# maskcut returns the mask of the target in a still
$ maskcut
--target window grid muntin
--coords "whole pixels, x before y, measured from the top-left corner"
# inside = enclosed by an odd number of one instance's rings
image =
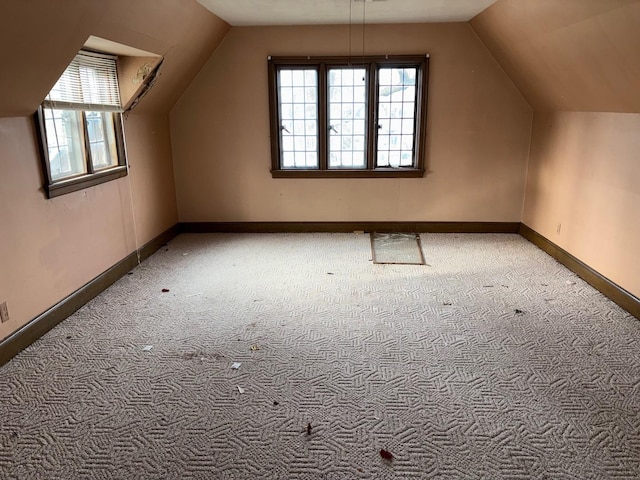
[[[319,120],[318,115],[319,73],[317,68],[301,67],[282,67],[277,70],[278,84],[278,104],[280,132],[280,164],[282,168],[290,169],[303,168],[319,169]]]
[[[116,127],[113,113],[107,112],[85,111],[85,121],[87,136],[87,141],[89,146],[91,166],[93,171],[104,170],[118,165],[118,152],[116,135],[115,133]]]
[[[49,173],[52,180],[59,180],[89,173],[86,161],[86,149],[82,125],[84,121],[81,111],[44,108],[44,116]]]
[[[328,140],[328,168],[367,168],[367,139],[368,107],[368,73],[366,68],[360,67],[339,66],[327,68],[327,118]]]
[[[127,175],[126,159],[116,67],[116,56],[81,51],[70,64],[44,100],[40,108],[36,111],[35,119],[40,141],[42,162],[46,175],[45,189],[49,198],[69,193]],[[74,169],[67,164],[62,169],[60,163],[55,157],[64,149],[69,147],[68,139],[63,140],[54,116],[59,117],[64,116],[73,119],[73,141],[76,154]],[[90,122],[88,115],[98,115],[101,122],[101,129],[90,134]],[[63,131],[62,136],[70,137]]]
[[[416,163],[416,153],[415,146],[416,140],[418,85],[419,66],[394,66],[386,65],[378,67],[377,104],[375,167],[380,168],[401,168],[414,167]],[[399,81],[394,81],[397,74]],[[401,91],[403,95],[396,95]]]
[[[41,107],[43,119],[42,125],[44,146],[46,150],[46,165],[50,183],[62,181],[77,177],[88,176],[96,172],[125,165],[125,158],[121,122],[118,118],[120,114],[116,112],[102,111],[90,111],[70,109],[57,109],[46,106]],[[91,115],[98,115],[100,122],[99,137],[93,135],[91,124]],[[72,159],[64,158],[69,156],[70,150],[76,156]],[[101,155],[99,147],[104,151]]]
[[[269,57],[269,82],[272,140],[271,144],[272,156],[272,174],[273,178],[360,177],[423,177],[424,171],[428,89],[429,67],[429,55],[406,55],[378,56],[374,55],[353,59],[346,57]],[[369,120],[367,124],[368,135],[367,144],[367,169],[328,168],[327,161],[328,154],[327,113],[327,66],[363,66],[369,70],[368,107]],[[317,68],[320,73],[319,78],[320,89],[319,104],[319,156],[320,168],[312,170],[308,169],[283,169],[280,158],[277,74],[278,69],[283,67]],[[392,67],[415,68],[417,72],[416,84],[414,139],[413,164],[408,167],[394,168],[376,167],[376,144],[377,88],[377,67]]]

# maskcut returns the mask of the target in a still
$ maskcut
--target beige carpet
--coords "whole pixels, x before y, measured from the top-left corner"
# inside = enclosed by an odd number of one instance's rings
[[[460,479],[591,479],[640,478],[640,323],[529,243],[517,235],[421,235],[427,266],[373,265],[368,234],[181,235],[0,370],[0,478],[31,479],[398,479],[421,478]],[[391,462],[380,457],[381,448],[395,455]]]

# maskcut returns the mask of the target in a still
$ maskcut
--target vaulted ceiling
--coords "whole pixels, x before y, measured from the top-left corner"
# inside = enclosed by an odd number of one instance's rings
[[[165,56],[161,79],[139,108],[154,111],[168,111],[227,33],[231,24],[346,23],[350,21],[372,23],[448,21],[468,21],[535,110],[623,112],[640,112],[640,0],[388,0],[384,1],[314,0],[197,0],[218,15],[212,14],[193,0],[110,0],[106,2],[30,0],[3,0],[0,5],[0,57],[3,73],[0,77],[0,116],[29,115],[33,112],[87,38],[92,34]]]

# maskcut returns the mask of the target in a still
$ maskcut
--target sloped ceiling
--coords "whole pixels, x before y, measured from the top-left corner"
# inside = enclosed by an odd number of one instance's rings
[[[141,111],[165,112],[170,110],[184,90],[230,29],[228,24],[193,0],[111,0],[102,2],[82,0],[3,0],[0,4],[0,92],[0,116],[19,116],[32,114],[75,54],[91,34],[165,56],[162,75],[151,92],[137,108]],[[537,110],[640,112],[640,0],[499,0],[470,21],[472,26],[531,104]]]
[[[0,78],[0,116],[23,116],[32,114],[89,36],[93,35],[161,55],[165,57],[160,77],[151,91],[138,106],[139,111],[168,112],[202,66],[230,29],[229,25],[193,0],[118,0],[98,1],[76,0],[53,1],[49,0],[1,0],[0,5],[0,63],[2,71]]]
[[[640,0],[500,0],[470,21],[471,25],[536,111],[550,111],[640,112]]]

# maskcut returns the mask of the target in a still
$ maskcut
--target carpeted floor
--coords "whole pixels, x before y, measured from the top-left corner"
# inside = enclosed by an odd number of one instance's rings
[[[20,479],[384,479],[388,478],[495,479],[507,478],[588,479],[640,478],[640,323],[518,235],[421,235],[427,266],[373,265],[369,236],[344,234],[182,235],[0,369],[0,477]],[[380,457],[381,448],[394,454],[391,462]]]

